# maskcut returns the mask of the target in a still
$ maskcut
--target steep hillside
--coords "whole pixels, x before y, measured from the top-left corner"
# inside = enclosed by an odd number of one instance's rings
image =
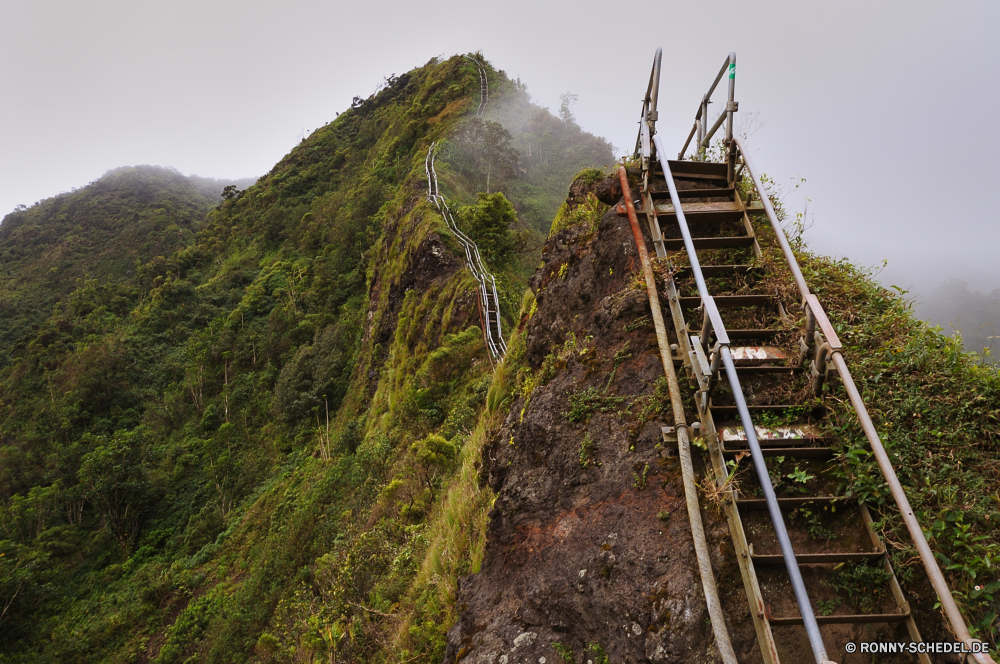
[[[308,137],[255,185],[231,194],[202,220],[193,215],[179,249],[160,248],[129,275],[83,281],[46,315],[0,376],[0,659],[7,661],[308,661],[314,657],[377,661],[392,658],[434,661],[444,653],[444,634],[453,621],[453,579],[477,569],[483,529],[461,521],[482,518],[491,498],[473,482],[480,448],[501,405],[488,397],[493,375],[482,339],[475,287],[457,243],[426,196],[425,158],[432,143],[446,143],[452,159],[438,162],[442,185],[467,233],[495,250],[486,260],[499,279],[508,323],[521,301],[523,265],[532,261],[531,229],[512,212],[528,208],[516,190],[525,173],[514,145],[526,131],[476,119],[480,74],[470,58],[456,57],[403,74]],[[549,142],[553,162],[536,172],[552,211],[581,163],[611,160],[609,144],[572,127]],[[523,90],[486,64],[491,100],[537,114]],[[485,173],[489,194],[477,185]]]
[[[209,202],[207,216],[192,216],[175,249],[154,244],[137,267],[123,260],[100,278],[42,290],[50,303],[0,374],[0,662],[431,662],[572,661],[713,660],[674,456],[657,438],[668,408],[629,232],[608,206],[618,198],[598,167],[612,158],[607,143],[532,105],[523,87],[485,63],[491,100],[479,118],[481,77],[473,56],[455,56],[398,76],[304,140],[254,185]],[[899,461],[900,474],[975,631],[995,641],[1000,583],[994,580],[1000,500],[1000,377],[912,317],[904,304],[848,264],[810,255],[799,245],[803,271],[831,314],[872,412]],[[945,638],[930,594],[860,437],[843,448],[843,488],[869,499],[928,639]],[[475,284],[459,244],[428,197],[426,159],[434,145],[442,191],[498,280],[510,354],[495,365],[485,349]],[[721,513],[708,495],[702,503],[718,575],[726,584],[735,646],[752,662],[756,651]],[[72,225],[42,246],[69,252],[81,231]],[[835,424],[845,408],[836,391],[828,402]],[[127,222],[120,229],[128,247],[141,247]],[[126,187],[121,210],[142,187]],[[21,270],[38,267],[24,255]]]
[[[125,280],[134,273],[137,262],[145,263],[157,256],[166,257],[193,241],[195,232],[209,210],[220,202],[224,187],[235,182],[186,177],[175,171],[158,167],[138,166],[116,169],[83,188],[42,201],[29,208],[22,207],[6,216],[0,226],[0,368],[8,363],[12,353],[49,314],[54,304],[63,301],[82,279],[92,279],[100,283]]]
[[[597,203],[618,203],[613,178],[602,182],[584,175],[576,181],[544,248],[499,382],[512,404],[482,452],[483,477],[496,497],[486,523],[486,541],[480,573],[461,579],[456,599],[458,620],[450,632],[446,662],[619,662],[718,661],[700,582],[675,448],[661,440],[659,427],[673,423],[636,249],[627,221]],[[878,286],[867,273],[847,263],[809,254],[795,237],[805,276],[826,307],[912,504],[937,553],[973,633],[991,643],[997,641],[1000,585],[996,575],[1000,511],[1000,373],[961,351],[960,343],[916,320],[905,301]],[[842,460],[839,491],[863,497],[876,518],[925,641],[950,641],[931,589],[864,438],[855,432],[838,452]],[[732,642],[739,662],[762,661],[718,492],[706,481],[700,498],[709,547]],[[852,418],[842,387],[826,402],[838,430],[853,431]],[[876,590],[862,578],[844,582],[851,603],[861,603]],[[865,639],[889,638],[884,625],[864,626]],[[693,403],[687,403],[688,423],[698,419]],[[695,459],[702,476],[707,458]]]

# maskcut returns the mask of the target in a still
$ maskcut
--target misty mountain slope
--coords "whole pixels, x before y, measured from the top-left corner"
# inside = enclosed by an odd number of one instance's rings
[[[940,326],[946,334],[959,333],[965,348],[973,352],[997,348],[997,339],[1000,339],[1000,288],[985,295],[977,291],[970,291],[968,284],[961,280],[953,279],[947,281],[928,296],[920,296],[914,304],[915,314],[934,325]]]
[[[441,159],[464,184],[457,191],[482,191],[491,189],[502,191],[515,202],[521,221],[543,237],[548,235],[552,221],[565,198],[565,188],[577,173],[586,168],[610,167],[615,161],[612,144],[589,134],[578,126],[568,108],[563,108],[561,119],[531,103],[530,96],[520,81],[501,80],[492,83],[490,102],[484,110],[481,122],[470,122],[441,146]],[[517,174],[515,178],[502,179],[505,170]],[[445,177],[443,184],[450,184],[450,179]],[[516,153],[516,159],[508,158]]]
[[[454,525],[480,522],[491,499],[474,478],[487,431],[503,405],[490,397],[493,375],[483,342],[474,280],[464,266],[464,255],[427,196],[424,159],[432,142],[452,142],[463,172],[442,161],[439,170],[459,219],[473,237],[497,249],[487,260],[504,290],[502,306],[510,323],[525,285],[519,265],[534,260],[517,209],[518,152],[484,150],[480,140],[458,141],[473,121],[480,85],[478,70],[467,58],[455,57],[401,75],[312,134],[246,191],[237,192],[190,225],[183,245],[110,282],[87,281],[67,295],[68,304],[51,310],[0,380],[0,658],[6,661],[306,661],[317,656],[363,661],[440,659],[454,614],[454,579],[477,569],[483,529]],[[555,152],[604,143],[575,129],[551,144]],[[492,99],[500,103],[517,88],[487,64]],[[520,136],[496,125],[490,135],[508,146]],[[491,195],[475,185],[485,175]],[[514,103],[529,104],[522,90]]]
[[[145,263],[157,256],[169,256],[192,241],[207,212],[221,201],[222,189],[231,182],[184,176],[173,170],[149,165],[114,169],[83,188],[42,201],[31,207],[17,210],[6,216],[0,226],[0,368],[9,362],[13,346],[22,342],[49,313],[54,303],[63,301],[78,285],[78,279],[90,278],[100,283],[125,280],[134,273],[137,262]]]

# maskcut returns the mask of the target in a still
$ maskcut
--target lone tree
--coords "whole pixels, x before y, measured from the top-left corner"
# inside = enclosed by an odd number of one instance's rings
[[[512,136],[500,123],[473,118],[465,125],[456,138],[454,159],[458,170],[478,183],[485,181],[485,187],[488,193],[494,180],[502,183],[517,177],[519,153],[511,144]]]
[[[514,229],[517,219],[514,207],[501,191],[493,194],[479,193],[475,205],[461,207],[457,211],[458,218],[464,230],[477,244],[481,253],[489,265],[497,269],[507,268],[513,263],[515,254],[526,246],[527,234]]]

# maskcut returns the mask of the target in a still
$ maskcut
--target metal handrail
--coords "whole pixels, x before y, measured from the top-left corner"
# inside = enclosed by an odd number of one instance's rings
[[[764,493],[764,497],[815,660],[819,664],[829,661],[826,650],[796,558],[756,433],[730,351],[728,335],[719,315],[713,297],[709,294],[682,206],[672,175],[668,160],[658,157],[666,182],[700,297],[717,340],[714,351],[722,360],[745,434],[759,483]],[[666,154],[659,136],[652,136],[658,155]],[[702,339],[703,344],[708,340]]]
[[[489,100],[489,95],[488,80],[486,76],[484,65],[474,58],[466,55],[465,58],[476,65],[481,79],[481,102],[477,110],[476,117],[481,119]]]
[[[650,151],[650,136],[655,133],[655,123],[658,118],[657,107],[659,83],[662,57],[662,48],[657,48],[654,57],[653,67],[645,96],[643,100],[643,108],[640,123],[640,129],[637,138],[635,153],[637,155],[644,154],[642,165],[644,169],[648,168],[648,162]]]
[[[738,110],[738,103],[734,100],[735,88],[736,53],[731,51],[708,91],[703,97],[696,114],[694,124],[677,158],[682,159],[692,139],[697,133],[697,151],[699,155],[703,155],[712,138],[725,119],[727,124],[726,133],[726,143],[731,142],[733,135],[733,113]],[[710,129],[706,130],[708,114],[708,107],[711,102],[711,96],[728,69],[729,73],[728,98],[726,108],[719,116],[713,124]]]
[[[808,327],[819,325],[826,349],[836,368],[882,472],[896,501],[911,538],[918,551],[921,561],[955,635],[971,650],[975,641],[971,635],[910,504],[886,452],[843,356],[841,343],[817,297],[810,292],[789,242],[786,237],[742,139],[734,137],[730,144],[738,149],[776,235],[783,254],[802,297]],[[988,654],[971,653],[976,662],[983,664],[996,664]],[[807,344],[813,339],[807,338]]]
[[[621,166],[618,172],[630,225],[636,245],[646,284],[648,299],[663,368],[667,379],[678,445],[678,455],[681,464],[686,505],[703,589],[718,653],[724,664],[738,664],[727,630],[725,616],[722,608],[700,511],[689,442],[689,433],[684,411],[684,406],[657,291],[655,276],[639,225],[625,169]]]

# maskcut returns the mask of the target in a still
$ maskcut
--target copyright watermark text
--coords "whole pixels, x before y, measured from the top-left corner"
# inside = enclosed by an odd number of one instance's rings
[[[984,642],[973,642],[968,644],[960,642],[888,642],[864,641],[859,643],[849,642],[845,645],[845,652],[850,653],[858,652],[876,654],[902,653],[917,654],[936,654],[955,653],[960,654],[989,653],[989,645]]]

